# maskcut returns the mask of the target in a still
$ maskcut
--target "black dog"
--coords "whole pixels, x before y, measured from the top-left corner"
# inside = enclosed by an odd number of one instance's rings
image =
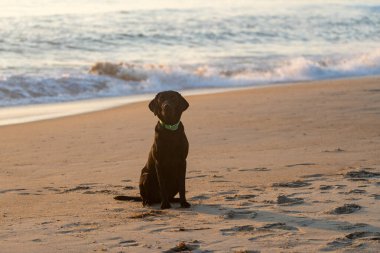
[[[174,196],[179,193],[181,207],[189,208],[190,204],[186,201],[185,192],[186,160],[188,153],[189,144],[184,131],[184,127],[180,119],[182,114],[189,106],[188,102],[177,92],[173,91],[165,91],[157,94],[155,98],[149,103],[149,109],[158,117],[159,121],[155,128],[155,136],[153,145],[149,154],[148,160],[145,166],[142,170],[139,184],[141,197],[144,205],[150,205],[154,203],[161,203],[161,209],[171,208],[170,201],[174,201]]]
[[[179,193],[179,200],[181,207],[189,208],[190,204],[186,201],[185,192],[186,160],[188,153],[189,144],[184,131],[184,127],[180,119],[182,114],[189,106],[188,102],[177,92],[173,91],[165,91],[157,94],[155,98],[149,103],[149,109],[158,117],[159,121],[155,128],[155,136],[153,145],[149,154],[148,160],[141,172],[140,181],[139,185],[141,198],[126,196],[116,196],[115,200],[138,201],[142,201],[144,206],[156,203],[161,203],[161,209],[166,209],[171,207],[170,202],[178,201],[174,196]]]

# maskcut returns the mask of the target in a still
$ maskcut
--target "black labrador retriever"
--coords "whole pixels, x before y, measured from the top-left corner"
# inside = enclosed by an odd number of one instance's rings
[[[177,91],[164,91],[157,94],[153,100],[149,104],[149,109],[157,116],[159,120],[155,128],[155,133],[154,142],[150,151],[147,163],[141,172],[140,183],[139,182],[140,193],[144,206],[156,203],[161,203],[161,209],[166,209],[171,207],[170,202],[175,201],[174,196],[179,192],[179,200],[181,207],[187,208],[191,206],[187,201],[185,195],[186,158],[188,154],[189,144],[184,131],[184,127],[180,119],[182,114],[189,106],[188,102]]]

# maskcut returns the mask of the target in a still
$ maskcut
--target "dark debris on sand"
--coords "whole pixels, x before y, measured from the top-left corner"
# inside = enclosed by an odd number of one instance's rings
[[[199,246],[199,245],[184,243],[186,242],[180,242],[179,244],[172,248],[168,250],[162,252],[166,253],[181,252],[190,252],[200,247]]]

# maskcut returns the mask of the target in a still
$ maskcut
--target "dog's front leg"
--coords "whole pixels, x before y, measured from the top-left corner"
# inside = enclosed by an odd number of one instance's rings
[[[171,206],[168,199],[167,191],[167,187],[166,180],[163,173],[164,169],[165,169],[163,164],[158,164],[157,162],[156,167],[156,171],[159,184],[160,195],[161,199],[161,209],[166,209],[171,208]]]
[[[185,194],[186,190],[185,182],[186,178],[186,161],[183,161],[185,162],[181,164],[179,170],[180,168],[179,185],[179,189],[180,203],[181,207],[185,208],[189,208],[191,206],[190,203],[187,202]]]

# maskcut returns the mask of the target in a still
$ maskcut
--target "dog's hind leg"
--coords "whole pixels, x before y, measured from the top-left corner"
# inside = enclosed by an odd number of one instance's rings
[[[157,203],[160,203],[161,201],[159,193],[159,189],[157,179],[153,173],[146,172],[148,171],[145,166],[141,174],[139,186],[140,192],[141,197],[143,202],[143,206],[150,205]]]

